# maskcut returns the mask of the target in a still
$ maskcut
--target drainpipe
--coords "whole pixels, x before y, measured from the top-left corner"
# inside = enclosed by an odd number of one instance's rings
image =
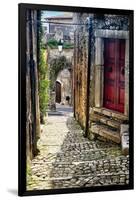
[[[88,136],[89,122],[89,101],[90,95],[89,97],[90,93],[90,73],[91,69],[90,71],[91,65],[91,59],[92,51],[91,47],[92,49],[91,45],[92,35],[93,30],[92,23],[92,19],[90,16],[88,19],[88,35],[89,33],[88,38],[88,62],[87,77],[87,97],[86,112],[86,120],[85,135],[83,136],[87,137]]]

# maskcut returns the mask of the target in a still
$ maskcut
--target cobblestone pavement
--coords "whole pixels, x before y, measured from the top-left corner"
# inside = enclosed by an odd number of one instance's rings
[[[78,124],[72,116],[72,112],[68,112],[71,111],[67,108],[62,111],[62,115],[50,115],[46,125],[41,126],[41,137],[38,142],[38,146],[40,151],[39,155],[33,159],[30,165],[30,170],[29,174],[27,178],[27,190],[33,190],[63,188],[86,187],[106,185],[116,185],[120,184],[123,185],[128,184],[129,180],[129,171],[128,167],[129,163],[129,156],[122,156],[120,148],[117,144],[103,142],[98,140],[90,141],[86,138],[83,137],[83,132]],[[59,106],[59,113],[61,110]]]

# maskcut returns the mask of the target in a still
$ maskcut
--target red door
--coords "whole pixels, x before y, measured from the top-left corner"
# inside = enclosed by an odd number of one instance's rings
[[[125,80],[125,40],[123,39],[105,39],[104,42],[104,107],[117,111],[124,113],[124,108]]]

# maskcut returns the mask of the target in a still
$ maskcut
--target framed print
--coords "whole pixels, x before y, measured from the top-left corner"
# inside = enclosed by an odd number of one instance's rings
[[[110,9],[47,5],[31,4],[25,4],[21,3],[19,6],[19,184],[19,196],[80,192],[85,192],[119,190],[133,189],[134,182],[133,163],[133,149],[134,145],[133,136],[133,115],[134,111],[133,92],[133,53],[133,10]]]

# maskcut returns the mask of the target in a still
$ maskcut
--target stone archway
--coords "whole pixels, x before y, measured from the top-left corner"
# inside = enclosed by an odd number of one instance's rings
[[[68,104],[67,97],[69,97],[70,101],[68,102],[72,102],[71,101],[72,92],[71,89],[72,91],[71,84],[72,79],[71,81],[71,75],[69,70],[68,69],[65,69],[61,70],[58,74],[56,82],[60,83],[61,89],[61,103],[64,104]],[[59,91],[59,88],[58,89]]]
[[[65,91],[67,87],[66,85],[70,85],[68,86],[71,88],[70,78],[71,77],[70,72],[71,67],[72,63],[64,56],[60,56],[60,57],[55,58],[50,61],[50,77],[50,95],[51,99],[50,104],[51,109],[53,106],[55,111],[55,104],[56,102],[64,104],[66,104],[66,96],[71,96],[71,89],[70,90],[69,88],[69,92],[66,93]],[[56,99],[56,84],[58,81],[58,96],[59,94],[59,89],[62,97],[57,97],[59,99]],[[63,75],[66,78],[62,78]],[[59,83],[61,83],[60,85],[59,87]],[[66,90],[68,91],[68,89]],[[59,88],[60,86],[60,89]]]

